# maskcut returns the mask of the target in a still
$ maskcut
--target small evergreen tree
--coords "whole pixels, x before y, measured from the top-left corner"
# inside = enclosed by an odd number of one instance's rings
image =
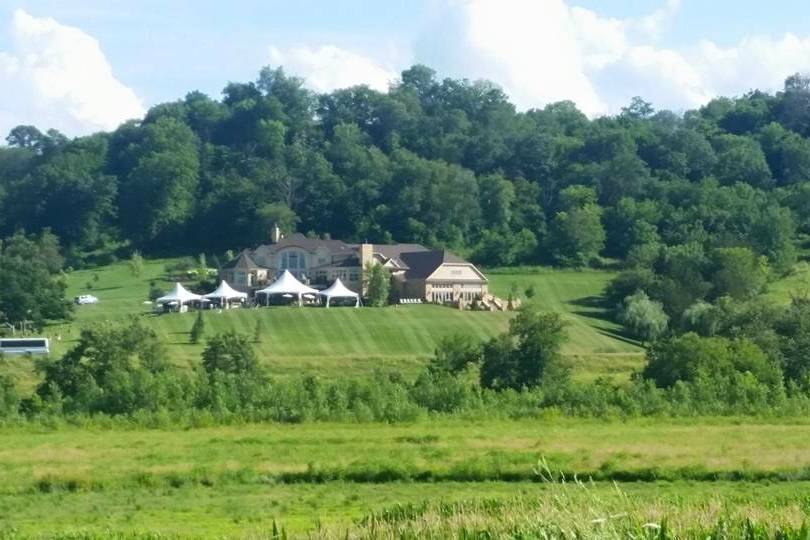
[[[193,325],[190,332],[190,337],[191,343],[196,344],[200,341],[205,331],[205,324],[203,316],[203,313],[200,309],[197,313],[197,316]]]
[[[254,333],[253,337],[254,343],[258,343],[261,341],[261,337],[263,333],[263,326],[261,318],[257,318],[254,328]]]
[[[390,282],[390,277],[387,270],[379,264],[373,264],[367,270],[368,279],[367,294],[367,304],[374,307],[382,307],[388,304]]]
[[[135,250],[132,254],[128,263],[131,274],[135,277],[140,277],[142,274],[144,266],[144,261],[139,251]]]

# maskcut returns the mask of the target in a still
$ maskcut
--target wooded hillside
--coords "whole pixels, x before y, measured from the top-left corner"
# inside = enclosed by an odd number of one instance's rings
[[[33,233],[49,227],[67,249],[68,261],[79,265],[86,254],[139,251],[146,253],[217,253],[266,241],[274,221],[286,228],[352,240],[416,242],[448,247],[486,264],[548,263],[583,266],[610,257],[652,264],[665,246],[686,246],[708,253],[716,247],[746,247],[782,272],[796,260],[796,233],[810,230],[810,79],[793,75],[775,95],[755,91],[738,98],[717,98],[699,110],[679,114],[656,110],[639,97],[614,117],[588,119],[570,101],[551,104],[542,109],[518,113],[505,94],[491,83],[439,78],[429,67],[413,66],[384,94],[361,86],[318,95],[279,69],[264,68],[255,82],[227,84],[219,101],[194,91],[180,101],[154,106],[143,119],[124,124],[114,132],[73,139],[27,126],[14,128],[0,152],[0,238],[21,229]]]

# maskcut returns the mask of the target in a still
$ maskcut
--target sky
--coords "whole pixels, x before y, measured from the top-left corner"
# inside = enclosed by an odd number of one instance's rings
[[[279,66],[305,79],[307,86],[320,92],[363,83],[384,91],[402,70],[415,63],[430,65],[441,76],[490,80],[501,86],[521,111],[570,98],[589,116],[615,113],[638,94],[660,109],[683,111],[700,106],[717,95],[736,96],[755,88],[777,91],[788,74],[810,71],[810,4],[805,0],[507,0],[261,0],[71,0],[0,0],[0,135],[20,124],[32,124],[42,129],[55,128],[72,136],[113,129],[127,119],[141,117],[151,105],[180,98],[196,89],[218,98],[227,81],[253,81],[263,65]]]

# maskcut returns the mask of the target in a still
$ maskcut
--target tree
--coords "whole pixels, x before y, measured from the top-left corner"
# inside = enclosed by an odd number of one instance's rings
[[[12,129],[6,139],[9,146],[21,148],[27,148],[39,150],[42,146],[46,137],[40,130],[33,126],[29,125],[20,125]]]
[[[82,330],[78,343],[57,361],[46,361],[39,366],[43,381],[37,386],[37,394],[44,400],[60,399],[65,412],[103,412],[115,414],[129,412],[145,406],[141,384],[148,380],[147,373],[153,375],[164,371],[167,366],[164,346],[153,330],[146,327],[137,319],[125,325],[97,324]]]
[[[202,310],[198,310],[197,315],[190,331],[190,340],[192,344],[196,344],[199,342],[205,331],[205,324]]]
[[[483,387],[497,389],[533,387],[543,382],[567,377],[567,369],[563,363],[561,352],[561,348],[566,338],[565,328],[567,324],[558,313],[544,313],[531,309],[524,308],[510,323],[508,332],[493,339],[483,345],[480,380]]]
[[[782,374],[778,364],[762,351],[756,344],[745,338],[732,340],[721,337],[702,337],[691,332],[677,337],[656,342],[647,353],[648,362],[643,372],[643,377],[653,379],[657,385],[663,387],[670,387],[679,381],[695,381],[702,377],[711,379],[728,377],[736,373],[749,372],[760,382],[773,386],[781,384]]]
[[[713,293],[715,297],[726,296],[736,299],[746,298],[760,293],[766,284],[769,273],[767,259],[763,257],[758,257],[748,248],[738,247],[734,248],[718,248],[711,254]]]
[[[133,165],[122,181],[118,201],[123,231],[138,245],[147,245],[162,236],[177,236],[192,214],[196,197],[200,168],[198,150],[199,142],[196,136],[187,125],[171,117],[162,117],[144,127],[139,144],[131,145],[127,152],[127,159],[132,161]]]
[[[390,276],[388,272],[382,265],[373,263],[365,270],[367,283],[366,292],[366,301],[367,305],[375,307],[382,307],[388,304],[390,283]]]
[[[553,221],[551,230],[550,247],[556,261],[566,266],[586,266],[597,257],[604,246],[606,236],[601,221],[602,209],[594,203],[585,203],[584,205],[571,207],[565,211],[558,212]]]
[[[144,262],[143,258],[138,250],[134,250],[131,256],[128,263],[131,274],[135,277],[140,277],[143,271],[144,266]]]
[[[433,357],[430,361],[428,368],[431,372],[436,372],[447,373],[454,375],[462,372],[470,365],[477,365],[481,359],[481,345],[468,336],[461,334],[454,334],[440,339]]]
[[[217,372],[238,375],[247,375],[258,372],[259,363],[252,345],[248,337],[233,331],[229,331],[210,338],[202,355],[202,364],[206,372],[211,376]]]
[[[56,239],[48,233],[44,233],[38,237],[26,236],[20,232],[0,243],[0,311],[8,322],[15,324],[25,321],[33,321],[35,327],[41,327],[47,319],[54,320],[68,318],[72,309],[72,304],[65,299],[66,283],[58,273],[61,268],[62,260],[54,245]]]
[[[773,181],[771,172],[764,154],[760,145],[757,141],[749,138],[735,135],[723,135],[718,137],[715,146],[717,150],[718,161],[715,167],[715,174],[721,183],[729,185],[739,182],[744,182],[756,186],[766,188],[770,186]]]
[[[806,390],[810,390],[810,344],[810,299],[799,296],[793,299],[790,306],[781,316],[775,325],[779,338],[779,349],[782,359],[785,378],[798,384]]]
[[[264,331],[263,323],[261,318],[257,318],[254,328],[253,339],[254,343],[259,344]]]
[[[661,303],[651,300],[644,291],[639,290],[635,293],[625,298],[619,314],[619,320],[643,343],[653,341],[663,335],[667,328],[669,318],[664,311]]]

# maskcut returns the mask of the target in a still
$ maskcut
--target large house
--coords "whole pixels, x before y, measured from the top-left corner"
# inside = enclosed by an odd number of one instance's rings
[[[451,302],[467,304],[487,295],[487,279],[473,264],[445,250],[430,250],[419,244],[351,244],[328,238],[311,238],[298,233],[285,237],[275,231],[273,242],[242,253],[222,269],[221,277],[238,289],[248,291],[261,287],[279,273],[287,269],[300,280],[316,288],[324,288],[338,278],[349,288],[356,292],[363,293],[363,269],[373,264],[381,264],[391,273],[393,291],[401,298],[410,298],[439,303]]]

